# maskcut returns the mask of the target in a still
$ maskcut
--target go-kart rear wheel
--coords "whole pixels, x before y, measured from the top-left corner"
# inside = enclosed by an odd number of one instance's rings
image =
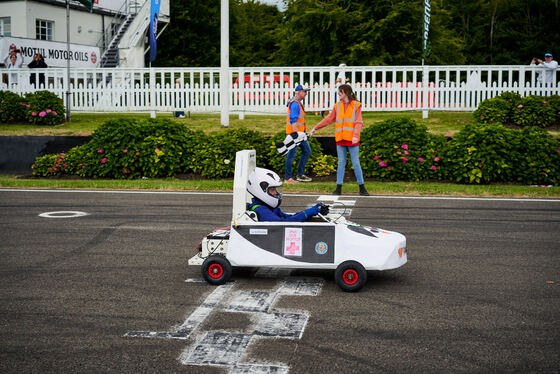
[[[335,280],[337,284],[343,291],[348,292],[355,292],[359,290],[364,286],[367,281],[367,272],[363,266],[359,263],[355,261],[345,261],[338,266],[335,271]]]
[[[224,256],[218,255],[213,255],[205,259],[202,266],[202,275],[205,280],[209,283],[215,285],[221,285],[226,283],[231,277],[232,271],[232,267],[230,263]]]

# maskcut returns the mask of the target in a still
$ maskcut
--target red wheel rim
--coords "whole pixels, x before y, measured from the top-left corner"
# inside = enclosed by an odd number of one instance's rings
[[[358,273],[353,269],[348,269],[343,273],[343,277],[342,277],[344,282],[349,285],[354,285],[358,280]]]
[[[217,264],[212,264],[208,269],[209,276],[215,279],[217,279],[221,277],[223,273],[223,269],[221,265]]]

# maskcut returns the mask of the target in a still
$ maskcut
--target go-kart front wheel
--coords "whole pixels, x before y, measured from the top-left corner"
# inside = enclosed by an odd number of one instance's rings
[[[367,272],[363,266],[359,263],[355,261],[345,261],[338,266],[335,271],[335,280],[337,284],[343,291],[348,292],[355,292],[359,290],[364,286],[367,281]]]
[[[220,285],[224,284],[231,278],[232,272],[232,267],[230,263],[224,256],[218,255],[213,255],[205,259],[202,266],[202,275],[205,280],[209,283],[215,285]]]

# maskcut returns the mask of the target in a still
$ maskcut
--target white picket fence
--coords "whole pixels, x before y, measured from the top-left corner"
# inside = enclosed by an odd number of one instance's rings
[[[493,65],[489,66],[376,66],[345,68],[345,73],[363,105],[363,111],[395,111],[416,110],[473,111],[481,101],[507,91],[516,92],[524,96],[537,94],[546,96],[560,93],[559,73],[553,72],[553,83],[543,86],[536,81],[539,68],[524,65],[518,66],[510,65],[502,66]],[[70,77],[71,105],[73,111],[88,112],[157,112],[183,110],[195,113],[220,111],[219,68],[179,68],[99,69],[72,69]],[[230,90],[229,111],[243,113],[285,113],[286,102],[293,94],[294,88],[299,82],[312,88],[304,102],[307,111],[321,111],[330,109],[334,103],[336,89],[334,85],[339,67],[261,67],[256,68],[230,68]],[[2,79],[0,90],[10,90],[19,94],[45,89],[55,93],[66,101],[67,82],[65,69],[24,69],[12,70],[0,69]],[[47,87],[30,85],[30,79],[33,74],[36,82],[44,81]]]

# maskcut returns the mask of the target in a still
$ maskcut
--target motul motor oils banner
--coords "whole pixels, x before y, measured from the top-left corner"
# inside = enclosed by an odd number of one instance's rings
[[[97,47],[74,44],[70,44],[70,54],[67,53],[66,43],[48,41],[22,38],[0,37],[0,63],[4,63],[4,59],[8,56],[10,49],[15,49],[19,50],[24,58],[24,66],[31,62],[35,53],[41,53],[49,67],[66,67],[66,60],[70,58],[71,67],[80,68],[93,68],[98,66],[100,58],[100,49]]]

